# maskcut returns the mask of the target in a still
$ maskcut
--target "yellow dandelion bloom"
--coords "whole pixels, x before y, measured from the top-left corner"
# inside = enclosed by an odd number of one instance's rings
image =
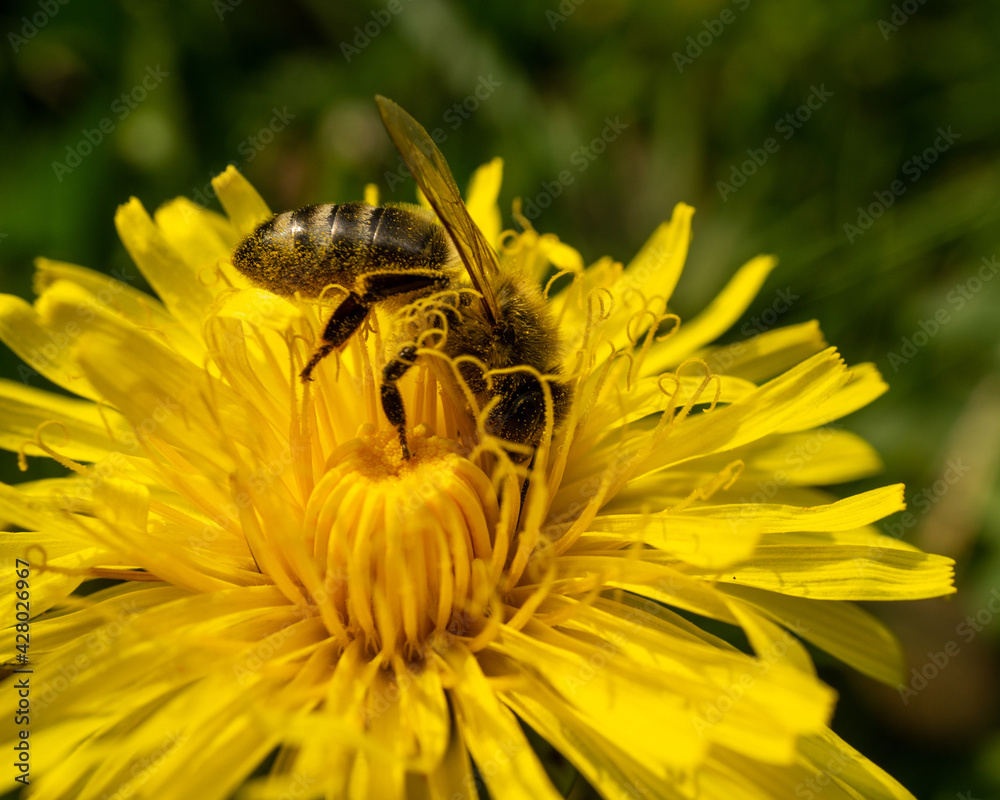
[[[573,400],[568,417],[539,448],[522,507],[523,464],[514,466],[480,437],[482,427],[442,378],[450,368],[431,347],[399,385],[412,429],[408,462],[377,398],[394,320],[379,313],[304,386],[298,379],[330,308],[279,298],[250,287],[229,261],[233,246],[270,212],[233,168],[213,181],[226,217],[179,198],[150,215],[133,198],[115,218],[124,246],[158,297],[79,266],[40,259],[34,305],[6,295],[0,303],[0,335],[24,361],[23,382],[0,383],[0,445],[26,458],[53,457],[68,476],[0,488],[5,596],[28,591],[31,621],[5,630],[2,653],[31,691],[23,720],[15,690],[0,694],[3,752],[30,751],[25,770],[3,770],[4,790],[28,783],[35,800],[62,798],[355,798],[555,798],[561,792],[528,737],[548,741],[604,798],[903,798],[911,794],[829,730],[835,694],[817,678],[804,641],[887,683],[901,680],[901,652],[884,626],[848,601],[921,599],[951,592],[952,563],[880,534],[872,523],[904,507],[898,484],[839,500],[816,488],[869,475],[880,465],[870,446],[835,422],[887,388],[872,364],[848,368],[813,323],[771,330],[739,344],[712,345],[742,314],[775,263],[766,256],[748,262],[703,314],[683,322],[667,310],[688,249],[692,209],[681,204],[627,267],[607,257],[585,269],[579,252],[550,234],[501,232],[496,201],[502,165],[496,160],[477,172],[468,195],[472,215],[504,260],[539,282],[549,274],[548,303],[563,333]],[[747,637],[742,650],[703,629],[700,620],[724,622]],[[57,396],[30,386],[38,373],[80,398]]]

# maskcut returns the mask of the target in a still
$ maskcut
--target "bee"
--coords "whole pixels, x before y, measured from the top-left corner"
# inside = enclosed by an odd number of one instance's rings
[[[532,455],[544,432],[549,401],[556,426],[566,415],[571,396],[566,381],[549,379],[560,374],[560,343],[556,324],[547,313],[542,293],[525,277],[502,265],[498,256],[470,216],[443,155],[422,126],[394,102],[378,95],[376,99],[383,125],[433,210],[407,205],[376,206],[355,202],[311,206],[273,216],[235,246],[232,259],[235,267],[257,285],[278,295],[317,298],[333,283],[348,291],[329,317],[319,344],[299,376],[305,383],[326,355],[345,346],[376,306],[391,311],[440,292],[457,299],[443,310],[441,350],[458,363],[458,372],[481,409],[489,408],[483,425],[487,433],[515,446],[506,450],[515,462],[526,461],[525,444]],[[405,410],[397,383],[418,360],[417,337],[400,343],[382,371],[380,398],[385,416],[398,432],[403,458],[410,459]],[[549,400],[538,375],[546,376]]]

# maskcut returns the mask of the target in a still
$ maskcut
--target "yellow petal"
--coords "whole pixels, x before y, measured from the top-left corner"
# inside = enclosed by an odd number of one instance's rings
[[[216,464],[219,471],[228,472],[231,468],[231,436],[254,435],[254,431],[262,431],[265,426],[247,416],[253,412],[229,389],[190,362],[176,355],[158,342],[134,329],[116,327],[112,322],[86,332],[79,345],[78,359],[85,375],[129,420],[140,437],[154,435],[184,450],[189,450],[205,464]],[[129,369],[116,369],[118,361],[128,359]],[[190,448],[192,440],[198,443],[197,448]],[[226,427],[220,431],[219,421]]]
[[[575,766],[589,783],[604,797],[637,797],[667,800],[680,800],[683,796],[676,787],[687,777],[679,770],[669,771],[666,780],[637,760],[633,754],[621,748],[595,730],[579,724],[555,694],[546,688],[545,683],[537,683],[530,692],[510,691],[502,693],[503,700],[522,719]]]
[[[109,311],[119,314],[135,325],[155,331],[169,342],[174,349],[194,359],[199,357],[204,347],[179,325],[177,321],[157,299],[128,285],[138,279],[138,275],[131,266],[125,267],[120,274],[113,272],[111,276],[82,267],[62,262],[41,258],[35,260],[36,270],[34,284],[37,294],[43,295],[59,282],[70,282],[87,292],[79,295],[79,304],[77,309],[78,321],[82,324],[88,323],[98,311]]]
[[[222,205],[225,210],[238,237],[248,236],[260,222],[272,215],[267,205],[256,190],[235,167],[229,165],[224,172],[212,179],[212,184]]]
[[[759,547],[754,557],[743,564],[726,571],[719,580],[723,585],[731,583],[759,588],[799,597],[832,600],[902,600],[928,598],[953,593],[953,561],[948,558],[916,552],[892,549],[875,553],[870,548],[854,546],[764,546]],[[687,574],[694,574],[699,568],[684,569]]]
[[[503,175],[503,159],[495,158],[479,167],[472,176],[466,194],[466,204],[470,215],[492,247],[497,248],[501,230],[501,214],[497,203]]]
[[[901,681],[905,663],[903,651],[897,639],[882,622],[869,613],[850,603],[800,598],[747,587],[730,584],[719,588],[728,594],[739,598],[759,611],[855,669],[886,684],[895,686]]]
[[[723,372],[758,384],[787,370],[828,347],[816,320],[796,325],[767,331],[748,340],[743,340],[727,345],[702,349],[691,356],[705,360],[713,372]]]
[[[782,673],[775,676],[782,683],[785,679],[784,668],[787,664],[803,674],[814,678],[816,674],[810,655],[798,639],[739,601],[733,601],[730,608],[747,637],[754,652],[761,661],[761,669],[768,671],[777,666]],[[834,697],[831,692],[827,697],[829,705],[824,708],[816,703],[810,709],[815,715],[810,726],[798,721],[801,726],[800,731],[808,728],[819,729],[829,721]],[[793,715],[801,712],[803,703],[794,702],[772,703],[769,708],[792,710]]]
[[[681,375],[679,379],[672,375],[668,378],[653,376],[639,379],[631,388],[625,388],[627,362],[619,361],[611,367],[611,372],[605,380],[601,398],[585,419],[574,438],[576,443],[585,442],[592,435],[614,436],[614,431],[650,415],[661,413],[669,407],[678,408],[690,403],[705,405],[713,402],[732,403],[745,397],[758,387],[745,380],[724,375],[716,376],[707,382],[704,375]],[[582,393],[585,397],[589,392],[586,387]]]
[[[439,673],[431,669],[408,669],[399,659],[396,670],[400,694],[400,716],[404,723],[408,734],[413,736],[418,745],[417,750],[410,763],[413,770],[428,774],[436,772],[446,756],[449,746],[449,739],[452,734],[448,704]]]
[[[538,623],[529,623],[524,633],[504,627],[499,640],[491,648],[509,657],[512,663],[543,675],[573,711],[580,724],[600,729],[604,735],[628,750],[649,767],[664,776],[669,765],[682,770],[692,767],[702,758],[708,743],[707,739],[698,736],[686,691],[670,688],[669,676],[663,672],[637,668],[623,655],[616,655],[614,647],[600,648],[568,637]],[[648,718],[649,696],[658,696],[656,726],[660,733],[652,738],[653,721]],[[580,653],[569,649],[575,645],[579,647]]]
[[[115,218],[116,227],[123,244],[139,269],[173,316],[195,337],[199,336],[205,315],[213,300],[213,295],[198,278],[197,271],[191,268],[170,244],[137,199],[133,198],[119,208]]]
[[[0,294],[0,338],[27,366],[21,365],[17,368],[22,381],[28,386],[39,374],[75,394],[95,400],[101,396],[82,375],[73,357],[75,345],[84,328],[83,322],[69,319],[62,328],[51,328],[43,322],[32,306],[18,297]]]
[[[564,328],[584,332],[593,322],[589,317],[594,315],[594,293],[603,309],[598,330],[605,335],[616,349],[629,347],[640,339],[653,324],[658,325],[676,284],[691,239],[691,220],[695,209],[680,202],[675,207],[670,221],[661,225],[626,270],[608,260],[585,271],[577,279],[574,289],[585,302],[567,305]],[[664,371],[665,367],[649,367],[646,361],[643,374],[654,374]],[[578,335],[568,333],[566,340],[569,347],[577,346]],[[660,344],[654,346],[648,358],[652,358],[666,345]],[[567,303],[573,292],[567,292],[563,303]]]
[[[476,778],[473,772],[471,760],[464,739],[461,728],[456,727],[452,732],[447,752],[438,769],[429,776],[427,785],[428,797],[432,800],[452,800],[466,796],[476,784]]]
[[[679,363],[696,350],[711,342],[731,327],[740,317],[756,296],[768,275],[778,262],[772,256],[758,256],[745,264],[703,312],[690,321],[684,322],[677,333],[653,348],[644,365],[643,371],[647,374],[658,374]]]
[[[41,441],[45,445],[51,447],[62,456],[78,461],[98,461],[117,448],[117,440],[131,430],[118,413],[108,408],[101,410],[94,403],[67,398],[9,381],[0,380],[0,447],[17,452],[27,442]],[[42,455],[41,449],[35,445],[26,449],[28,455]]]
[[[734,449],[771,433],[801,413],[803,409],[836,391],[846,380],[846,371],[834,348],[830,348],[765,384],[739,401],[713,411],[688,418],[665,438],[666,446],[656,446],[636,469],[636,474],[642,474],[695,457]]]
[[[210,213],[185,198],[178,198],[156,209],[154,219],[165,239],[183,259],[200,283],[216,296],[234,285],[245,285],[246,279],[231,265],[230,256],[232,242],[221,235],[220,226],[207,224]]]
[[[815,430],[788,434],[773,434],[722,456],[697,462],[704,469],[717,468],[722,461],[728,463],[738,456],[744,463],[743,472],[730,488],[731,495],[752,502],[766,502],[774,485],[786,486],[830,485],[869,476],[882,470],[882,461],[873,447],[858,435],[831,427],[824,427]]]
[[[520,800],[527,797],[554,800],[561,800],[512,713],[498,702],[477,661],[465,648],[457,645],[450,648],[442,655],[455,674],[456,682],[450,691],[457,722],[461,726],[466,744],[492,797],[498,800]]]
[[[850,369],[850,379],[842,388],[825,400],[821,401],[782,428],[781,431],[799,431],[821,426],[855,411],[867,405],[888,390],[888,386],[882,378],[874,364],[858,364]]]
[[[674,208],[669,222],[661,223],[625,269],[621,279],[612,290],[617,293],[625,291],[625,287],[632,286],[645,292],[659,294],[669,303],[687,258],[691,235],[691,221],[695,208],[680,202]]]
[[[899,783],[828,729],[821,735],[804,737],[802,744],[804,759],[810,768],[810,775],[820,789],[820,779],[824,784],[832,777],[832,788],[842,787],[851,789],[848,796],[870,800],[914,800],[913,795]]]
[[[771,504],[719,505],[691,509],[684,513],[696,519],[734,519],[755,521],[764,533],[773,533],[803,531],[840,531],[861,527],[905,508],[902,485],[898,484],[863,493],[826,505],[807,508]]]
[[[684,561],[708,568],[724,568],[751,556],[756,548],[761,530],[758,520],[736,514],[727,515],[721,514],[716,518],[670,511],[647,515],[599,515],[590,526],[590,531],[613,533],[628,542],[639,541],[671,554]]]

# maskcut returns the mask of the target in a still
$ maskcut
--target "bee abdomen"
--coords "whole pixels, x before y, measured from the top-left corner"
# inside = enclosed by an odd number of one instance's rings
[[[245,275],[269,291],[286,296],[299,292],[305,296],[318,296],[326,286],[336,282],[349,288],[359,274],[380,270],[440,269],[449,259],[450,248],[444,231],[432,216],[421,210],[395,206],[377,207],[362,203],[314,205],[279,214],[259,225],[234,251],[233,264]]]

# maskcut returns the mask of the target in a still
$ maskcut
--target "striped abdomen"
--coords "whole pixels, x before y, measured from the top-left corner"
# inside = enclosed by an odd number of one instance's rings
[[[281,213],[262,223],[235,248],[233,256],[233,265],[254,282],[273,293],[286,296],[298,292],[307,297],[317,297],[327,285],[336,283],[350,289],[358,276],[368,272],[425,269],[443,270],[453,257],[453,247],[432,213],[415,206],[376,206],[353,202],[308,206],[294,211]]]

